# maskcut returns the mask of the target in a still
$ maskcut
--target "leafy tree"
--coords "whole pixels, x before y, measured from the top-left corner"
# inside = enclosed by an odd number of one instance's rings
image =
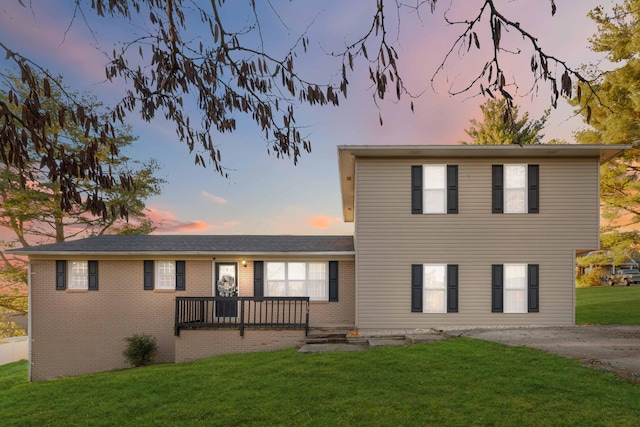
[[[26,333],[23,328],[14,322],[16,316],[21,316],[26,320],[28,309],[28,297],[15,288],[9,292],[3,292],[3,286],[0,286],[0,338],[25,335]]]
[[[471,144],[483,145],[534,144],[539,144],[544,135],[540,133],[544,127],[549,114],[548,110],[540,120],[530,120],[527,112],[519,118],[519,108],[515,105],[511,105],[503,98],[499,99],[488,99],[484,104],[480,106],[483,116],[483,121],[480,122],[474,119],[470,119],[471,127],[465,130],[467,134],[471,139]],[[468,144],[464,140],[459,143]]]
[[[97,199],[97,190],[91,180],[83,176],[71,178],[71,184],[75,189],[75,198],[65,199],[63,186],[69,184],[66,179],[61,180],[56,171],[49,169],[45,163],[38,160],[36,145],[28,145],[31,151],[26,154],[30,161],[19,170],[9,162],[0,162],[0,226],[12,232],[9,240],[0,243],[4,248],[27,247],[34,243],[61,242],[78,236],[99,235],[109,232],[147,234],[155,228],[145,214],[145,200],[149,197],[158,194],[163,181],[154,175],[158,168],[154,160],[143,163],[131,160],[122,151],[135,140],[128,127],[115,129],[108,139],[114,150],[103,147],[91,154],[101,166],[116,175],[129,176],[127,187],[114,187],[104,190],[101,202],[105,205],[101,211],[112,213],[98,216],[87,212],[86,205]],[[49,121],[43,129],[53,156],[60,159],[73,158],[83,151],[88,143],[87,131],[72,121],[63,127],[56,121]],[[12,284],[26,283],[26,274],[19,258],[10,258],[3,249],[0,253],[0,276]],[[40,110],[51,116],[58,110],[70,108],[64,102],[65,96],[54,86],[48,96],[42,98]],[[14,77],[11,83],[16,90],[15,95],[0,93],[0,101],[16,114],[18,107],[9,100],[14,96],[25,96],[31,89]],[[101,106],[93,99],[75,93],[72,95],[97,112]],[[8,147],[3,145],[0,153],[4,159],[13,155]],[[120,209],[126,209],[122,216],[118,215]],[[60,85],[67,93],[72,93]],[[103,115],[96,116],[104,119]]]
[[[578,263],[583,266],[617,266],[627,263],[638,258],[638,252],[632,248],[637,241],[639,236],[637,231],[625,231],[613,230],[609,228],[603,228],[601,231],[601,238],[600,245],[602,249],[588,254],[578,259]]]
[[[346,98],[352,72],[361,64],[369,69],[374,101],[381,100],[391,93],[397,99],[410,94],[405,87],[396,49],[391,35],[407,14],[414,14],[421,20],[424,8],[434,11],[437,0],[418,1],[413,5],[383,0],[359,4],[365,24],[360,33],[345,41],[345,48],[331,55],[338,59],[339,72],[313,82],[300,74],[296,65],[307,51],[317,53],[307,31],[301,32],[291,48],[283,52],[272,46],[263,32],[263,19],[267,13],[287,26],[271,2],[170,0],[92,0],[89,5],[80,0],[75,0],[75,14],[88,23],[91,18],[108,16],[133,20],[144,33],[132,40],[123,40],[122,47],[114,49],[106,69],[108,79],[124,78],[128,89],[122,101],[116,105],[108,118],[95,113],[80,99],[65,91],[66,107],[53,112],[42,111],[41,103],[58,83],[49,75],[39,78],[33,69],[42,69],[37,63],[15,51],[9,41],[0,41],[0,48],[20,71],[21,81],[32,90],[21,96],[8,89],[8,99],[0,103],[0,139],[4,147],[2,161],[29,176],[29,165],[35,159],[51,171],[52,181],[60,182],[62,210],[69,210],[78,193],[77,178],[89,179],[100,191],[86,203],[91,213],[111,214],[102,199],[103,192],[117,186],[129,188],[130,178],[103,167],[100,159],[94,153],[118,150],[113,138],[117,124],[128,114],[135,112],[148,121],[159,115],[172,122],[179,138],[194,153],[196,164],[210,164],[224,176],[220,152],[214,143],[212,133],[235,132],[237,114],[251,118],[268,142],[268,152],[297,161],[302,152],[311,150],[311,141],[303,136],[296,121],[297,104],[338,105],[342,96]],[[486,53],[486,61],[466,87],[449,89],[451,93],[473,92],[502,96],[512,103],[511,88],[517,87],[503,67],[503,57],[519,53],[518,44],[525,44],[533,54],[525,59],[533,76],[533,91],[541,83],[548,84],[553,106],[561,95],[571,97],[573,81],[588,82],[561,60],[545,53],[535,37],[515,19],[511,19],[501,12],[495,0],[484,0],[463,20],[444,18],[449,24],[459,27],[461,31],[436,71],[436,75],[446,67],[450,58],[474,50]],[[54,120],[62,127],[72,124],[86,130],[87,142],[85,147],[62,158],[55,158],[55,142],[46,137],[46,125]],[[194,94],[198,101],[198,117],[194,120],[183,107],[186,93]],[[192,30],[203,25],[208,34],[193,35]],[[555,0],[549,0],[551,15],[556,14]],[[298,2],[289,2],[294,8]]]
[[[591,50],[605,53],[616,68],[601,75],[593,83],[601,102],[591,97],[575,98],[572,102],[591,126],[577,133],[576,138],[580,143],[591,144],[633,144],[633,148],[620,157],[602,167],[601,172],[601,199],[603,203],[603,216],[611,222],[613,228],[640,223],[640,217],[640,93],[640,0],[626,0],[614,6],[610,14],[601,7],[596,8],[588,14],[598,25],[598,31],[591,40]]]

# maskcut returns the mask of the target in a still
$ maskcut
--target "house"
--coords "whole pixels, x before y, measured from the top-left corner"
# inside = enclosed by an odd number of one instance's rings
[[[338,155],[344,220],[355,222],[355,236],[103,236],[12,251],[29,256],[31,321],[30,378],[36,380],[126,367],[122,353],[125,337],[138,333],[151,333],[159,339],[158,362],[177,362],[220,354],[273,349],[301,345],[309,326],[341,326],[362,331],[477,326],[526,325],[574,325],[574,273],[576,253],[599,249],[599,166],[621,153],[627,146],[573,145],[499,146],[459,146],[339,146]]]

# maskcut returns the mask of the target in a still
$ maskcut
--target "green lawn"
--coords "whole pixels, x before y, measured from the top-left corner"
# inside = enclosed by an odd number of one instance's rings
[[[493,343],[465,338],[458,338],[439,342],[402,347],[378,348],[363,352],[300,354],[293,349],[275,352],[223,356],[182,364],[169,364],[34,383],[26,383],[27,363],[23,362],[0,366],[0,426],[77,426],[290,425],[391,425],[592,426],[633,426],[640,420],[640,385],[630,383],[611,374],[580,366],[577,362],[525,347],[508,347]],[[579,323],[600,323],[639,324],[640,287],[577,289],[577,317]]]
[[[100,426],[233,425],[453,425],[534,426],[637,425],[640,415],[640,386],[631,384],[611,374],[583,367],[576,362],[524,347],[506,347],[498,344],[464,338],[457,338],[439,342],[402,347],[378,348],[363,352],[300,354],[293,350],[218,357],[176,365],[169,364],[35,383],[16,381],[17,371],[24,379],[26,364],[22,362],[0,367],[0,422],[3,426],[84,425]]]
[[[576,289],[576,324],[610,324],[633,325],[640,325],[640,286],[616,287],[600,286],[602,287],[582,288]]]

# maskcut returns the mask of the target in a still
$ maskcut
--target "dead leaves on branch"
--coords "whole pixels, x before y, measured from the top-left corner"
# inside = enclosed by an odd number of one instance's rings
[[[155,24],[155,32],[112,53],[112,59],[107,68],[107,79],[122,77],[132,83],[132,89],[114,111],[114,116],[121,117],[138,110],[144,120],[151,120],[159,114],[175,125],[177,135],[194,155],[195,163],[202,166],[211,165],[223,176],[228,176],[221,162],[221,153],[212,140],[212,133],[234,132],[237,128],[237,115],[249,116],[260,129],[269,145],[268,152],[280,157],[291,157],[296,164],[302,151],[310,151],[311,142],[303,137],[295,120],[295,102],[313,105],[339,105],[339,94],[345,94],[348,83],[344,69],[342,81],[337,85],[312,83],[302,79],[295,70],[296,47],[280,58],[275,58],[262,49],[254,49],[244,40],[245,33],[228,30],[220,12],[226,1],[214,1],[206,6],[194,4],[196,15],[209,31],[209,41],[204,43],[201,39],[194,43],[188,38],[185,18],[171,19],[183,7],[180,1],[169,0],[160,4],[150,0],[136,4],[144,4],[150,11],[150,21]],[[197,121],[191,119],[184,111],[184,96],[189,93],[196,94],[200,115]],[[103,13],[127,15],[124,11],[103,2]],[[303,34],[298,43],[305,52],[310,41]],[[148,57],[146,66],[133,69],[128,63],[144,61]],[[136,61],[128,56],[138,48]],[[257,20],[256,5],[251,4]]]
[[[531,34],[516,21],[509,19],[496,8],[494,0],[484,0],[478,14],[471,19],[459,21],[451,21],[445,17],[450,25],[462,26],[463,32],[453,44],[431,79],[433,88],[436,76],[443,71],[450,57],[456,52],[461,56],[473,48],[480,50],[482,42],[476,27],[483,21],[491,23],[489,35],[493,53],[469,84],[459,89],[450,88],[449,93],[455,95],[471,91],[477,86],[481,95],[494,98],[498,95],[504,97],[511,106],[518,90],[518,85],[515,79],[507,80],[501,60],[506,55],[521,55],[524,50],[520,48],[512,49],[504,46],[505,33],[512,33],[520,37],[533,53],[530,62],[530,69],[533,79],[532,85],[525,93],[537,93],[541,83],[547,84],[550,95],[550,104],[555,108],[560,97],[572,99],[574,86],[580,99],[584,87],[597,97],[591,82],[585,79],[564,61],[549,54],[540,46],[538,39]],[[554,0],[550,0],[552,16],[556,14],[557,8]]]
[[[180,0],[92,0],[90,7],[99,16],[108,15],[130,19],[139,14],[149,26],[149,33],[114,49],[105,70],[108,79],[123,78],[131,87],[120,103],[112,109],[110,121],[102,121],[78,104],[58,110],[57,117],[40,114],[39,96],[49,96],[53,82],[46,78],[38,82],[24,60],[2,45],[8,56],[21,65],[23,83],[35,88],[28,99],[16,101],[23,108],[20,115],[13,114],[2,104],[0,110],[5,121],[13,123],[2,127],[3,148],[2,160],[19,168],[21,159],[28,159],[26,149],[31,142],[42,156],[42,166],[49,169],[53,178],[59,180],[70,201],[79,198],[72,179],[89,179],[96,182],[98,190],[87,198],[90,211],[110,215],[100,197],[100,188],[132,185],[128,177],[112,177],[108,170],[103,172],[93,153],[100,147],[109,147],[117,155],[116,147],[109,145],[109,136],[113,134],[113,126],[133,112],[148,121],[160,116],[174,125],[178,137],[194,155],[194,162],[201,166],[211,165],[223,176],[228,175],[221,162],[222,156],[211,134],[237,131],[239,116],[250,117],[259,128],[268,144],[267,151],[279,157],[290,157],[296,164],[302,152],[311,150],[311,141],[303,136],[295,117],[297,102],[313,106],[338,105],[341,97],[347,97],[349,78],[362,58],[368,65],[374,103],[392,93],[398,101],[404,96],[413,97],[405,88],[399,66],[399,55],[387,34],[387,1],[377,0],[369,26],[361,37],[336,56],[342,58],[342,68],[336,81],[322,84],[305,80],[296,70],[296,60],[309,49],[310,40],[304,32],[290,50],[276,57],[264,48],[255,1],[249,3],[256,21],[237,33],[231,30],[220,12],[229,0],[190,3],[189,8]],[[499,58],[508,51],[503,46],[507,32],[516,32],[534,49],[530,67],[536,83],[548,81],[554,107],[560,96],[571,96],[574,80],[589,88],[589,84],[563,62],[543,51],[535,38],[496,9],[493,0],[484,0],[476,19],[451,24],[463,25],[463,31],[434,74],[442,71],[450,55],[457,50],[490,49],[493,53],[480,72],[460,93],[479,87],[479,92],[490,97],[502,96],[512,103],[514,83],[507,80]],[[56,158],[44,131],[45,124],[54,121],[63,128],[70,122],[81,126],[92,140],[83,155]],[[206,37],[190,38],[186,14],[204,24],[210,33]],[[197,118],[193,119],[184,107],[190,93],[197,101]],[[485,43],[476,27],[482,19],[489,25],[491,41]],[[416,11],[426,4],[434,11],[437,0],[424,0],[415,4]],[[555,0],[550,0],[552,16],[556,11]],[[251,37],[259,37],[259,43],[250,43]],[[578,85],[578,97],[583,89]]]
[[[107,209],[101,193],[117,186],[129,190],[133,188],[133,179],[127,175],[113,177],[110,170],[105,171],[97,153],[107,151],[113,156],[118,156],[119,152],[118,146],[114,143],[115,133],[114,123],[103,120],[81,103],[74,102],[72,96],[51,76],[43,70],[34,71],[27,60],[16,53],[12,58],[20,69],[20,81],[27,89],[27,94],[23,95],[10,88],[5,99],[6,103],[0,99],[0,161],[20,172],[23,187],[29,181],[37,181],[32,165],[37,165],[40,173],[44,173],[50,181],[59,184],[61,209],[66,212],[71,211],[74,205],[84,204],[87,211],[96,216],[127,216],[126,207]],[[84,133],[85,145],[69,152],[57,141],[57,137],[48,133],[55,125],[64,128],[71,125]],[[43,105],[52,97],[52,85],[65,96],[68,103],[59,105],[54,113]],[[93,195],[81,194],[78,182],[93,182],[96,189]]]

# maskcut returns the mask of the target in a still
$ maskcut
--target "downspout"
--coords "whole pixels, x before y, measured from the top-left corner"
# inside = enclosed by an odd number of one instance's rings
[[[33,296],[32,287],[32,273],[31,264],[30,259],[27,266],[28,268],[28,323],[27,327],[28,331],[28,381],[32,383],[32,341],[33,333],[32,310],[32,294]]]

